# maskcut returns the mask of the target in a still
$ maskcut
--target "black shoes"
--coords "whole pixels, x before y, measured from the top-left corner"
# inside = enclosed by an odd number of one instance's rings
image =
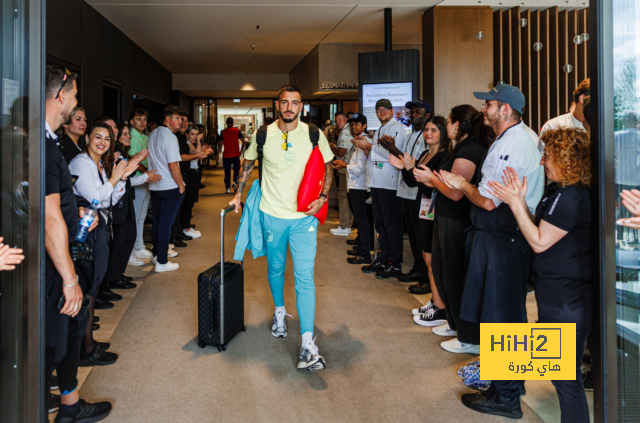
[[[97,298],[97,299],[111,301],[118,301],[122,300],[122,296],[119,296],[121,295],[115,293],[108,288],[105,289],[98,293]]]
[[[48,414],[50,414],[54,413],[59,410],[61,399],[60,395],[54,395],[56,394],[49,393],[48,410]]]
[[[418,295],[422,295],[427,294],[432,292],[430,284],[427,280],[427,282],[414,285],[411,286],[407,289],[413,294]]]
[[[111,301],[101,299],[97,297],[96,299],[95,297],[95,309],[97,310],[101,310],[110,309],[114,307],[114,305]]]
[[[173,239],[172,242],[174,244],[174,248],[182,248],[187,247],[188,243],[187,245],[183,240],[176,238],[177,239]]]
[[[346,241],[348,245],[356,246],[360,244],[359,240],[357,239],[347,239],[347,241]]]
[[[462,403],[467,407],[475,411],[482,413],[495,415],[515,419],[521,419],[523,415],[520,404],[520,399],[518,398],[511,401],[504,399],[503,397],[488,390],[480,393],[466,394],[462,395]]]
[[[359,254],[359,247],[355,246],[350,250],[347,251],[347,254],[351,256],[358,256]]]
[[[94,316],[93,319],[93,323],[98,323],[100,319],[99,316]]]
[[[123,273],[121,279],[127,282],[132,282],[133,280],[133,278],[128,276],[125,276]]]
[[[360,256],[355,256],[357,257],[349,257],[347,260],[348,263],[353,264],[368,264],[372,263],[372,261],[370,257],[369,258],[365,258]]]
[[[176,239],[184,241],[189,241],[193,240],[193,238],[183,233],[180,233],[176,238]]]
[[[202,189],[206,187],[204,184],[200,183],[200,184],[199,188]]]
[[[77,410],[73,413],[65,413],[64,411],[60,411],[56,417],[54,423],[91,423],[103,420],[109,415],[112,409],[111,403],[107,402],[101,402],[93,404],[88,403],[80,398],[80,404]]]
[[[109,288],[112,289],[133,289],[137,287],[136,283],[128,282],[122,279],[115,282],[109,282]]]
[[[51,391],[58,390],[59,388],[57,376],[53,375],[51,379],[51,384],[50,389]]]
[[[429,281],[429,277],[420,272],[415,269],[412,269],[409,273],[405,274],[401,274],[396,278],[401,282],[415,282],[424,283],[424,282],[428,283]]]
[[[110,343],[105,342],[101,342],[95,341],[96,345],[96,347],[102,350],[103,351],[107,351],[110,347]]]
[[[105,366],[113,364],[117,361],[118,355],[114,353],[108,352],[96,346],[91,353],[86,355],[81,353],[79,367]]]
[[[99,329],[100,327],[100,325],[98,324],[93,324],[92,329],[92,331],[95,331]]]
[[[376,273],[381,271],[385,269],[386,265],[386,264],[376,259],[373,263],[367,266],[363,266],[362,269],[361,269],[363,273]]]
[[[395,278],[401,275],[401,268],[398,266],[393,265],[389,263],[385,268],[385,269],[376,273],[376,278],[379,279],[386,279]]]

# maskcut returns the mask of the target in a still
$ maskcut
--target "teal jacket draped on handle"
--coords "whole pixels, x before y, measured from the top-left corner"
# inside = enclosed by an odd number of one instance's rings
[[[251,250],[252,255],[254,259],[261,257],[266,255],[266,246],[263,231],[263,213],[259,208],[262,194],[259,180],[255,180],[252,185],[246,199],[240,222],[240,226],[235,238],[237,242],[234,254],[234,260],[239,261],[243,260],[245,249]]]

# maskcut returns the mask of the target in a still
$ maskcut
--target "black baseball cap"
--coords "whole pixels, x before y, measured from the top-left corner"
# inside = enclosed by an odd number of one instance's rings
[[[426,109],[429,114],[433,113],[431,107],[426,101],[422,100],[418,100],[417,101],[413,101],[407,102],[404,107],[410,110],[413,106]]]
[[[364,125],[367,124],[367,119],[365,115],[363,114],[354,113],[350,119],[349,118],[348,123],[352,122],[358,122]]]
[[[512,108],[520,113],[523,113],[525,104],[525,97],[521,90],[514,86],[507,84],[502,84],[495,87],[490,92],[474,92],[475,97],[482,100],[496,100],[509,105]]]

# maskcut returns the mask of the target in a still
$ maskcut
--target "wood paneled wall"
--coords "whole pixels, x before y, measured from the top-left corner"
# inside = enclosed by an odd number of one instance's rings
[[[537,132],[547,120],[569,111],[572,101],[572,94],[579,82],[588,77],[588,41],[577,45],[573,40],[576,35],[587,33],[588,9],[559,11],[556,6],[545,10],[522,10],[519,6],[504,10],[493,11],[493,71],[494,85],[500,81],[519,87],[526,96],[525,112],[523,116],[525,123]],[[537,52],[533,49],[533,44],[539,41],[543,44],[543,49]],[[523,29],[518,22],[522,18],[527,19],[527,24]],[[562,69],[568,63],[574,69],[568,73]]]

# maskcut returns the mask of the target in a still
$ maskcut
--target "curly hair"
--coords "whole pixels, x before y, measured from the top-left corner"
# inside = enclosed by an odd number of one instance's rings
[[[580,128],[562,128],[560,129],[546,131],[542,136],[540,140],[545,143],[545,154],[553,163],[558,170],[561,180],[557,181],[560,186],[579,185],[590,187],[591,177],[590,139],[588,134]]]

